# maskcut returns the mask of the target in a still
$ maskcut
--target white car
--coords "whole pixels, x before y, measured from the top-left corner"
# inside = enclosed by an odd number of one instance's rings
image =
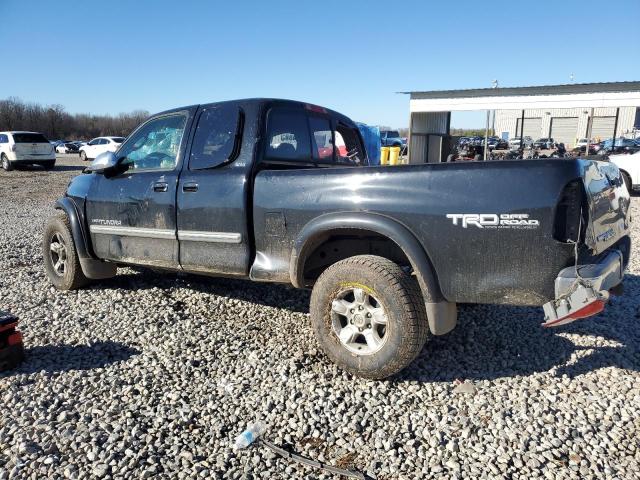
[[[15,131],[9,131],[5,132],[0,132],[0,163],[5,171],[11,171],[18,164],[35,164],[40,165],[47,169],[53,168],[56,162],[55,149],[43,134],[37,132]]]
[[[95,138],[79,149],[80,160],[87,161],[94,159],[103,152],[115,152],[120,146],[124,139],[123,137],[99,137]]]
[[[580,138],[582,139],[578,139],[578,140],[575,144],[575,148],[584,148],[587,144],[591,143],[585,138]]]
[[[617,166],[621,170],[626,186],[630,193],[636,189],[640,189],[640,151],[632,154],[618,154],[609,156],[609,160]]]
[[[520,148],[521,144],[521,140],[519,136],[518,137],[514,137],[509,140],[509,145],[510,149],[516,149]],[[533,144],[533,139],[529,136],[525,136],[524,139],[524,148],[528,148],[532,146]]]

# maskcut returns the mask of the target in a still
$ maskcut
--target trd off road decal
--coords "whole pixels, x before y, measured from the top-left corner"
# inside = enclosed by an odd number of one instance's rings
[[[539,220],[529,218],[529,214],[447,214],[446,217],[452,220],[453,225],[467,228],[471,226],[483,229],[485,228],[500,229],[533,229],[539,226]]]

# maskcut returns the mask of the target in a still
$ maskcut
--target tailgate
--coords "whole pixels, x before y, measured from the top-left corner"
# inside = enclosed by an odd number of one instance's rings
[[[53,150],[53,146],[48,143],[15,143],[15,152],[20,155],[40,155],[51,154]]]
[[[586,160],[582,162],[583,167],[582,176],[588,200],[589,210],[589,222],[586,232],[585,241],[595,254],[601,253],[614,244],[623,237],[629,234],[630,222],[629,208],[630,204],[630,197],[618,168],[613,163],[593,160]]]

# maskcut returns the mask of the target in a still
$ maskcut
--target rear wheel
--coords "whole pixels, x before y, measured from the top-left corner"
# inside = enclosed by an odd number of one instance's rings
[[[49,170],[53,169],[55,166],[56,161],[54,159],[53,161],[43,162],[42,165],[44,169]]]
[[[72,235],[69,221],[67,216],[63,214],[59,214],[50,218],[46,224],[42,248],[44,262],[47,275],[52,284],[59,290],[70,290],[79,288],[87,284],[89,281],[82,271]]]
[[[1,157],[2,168],[6,171],[12,171],[14,168],[13,162],[10,161],[7,156],[3,153]]]
[[[311,322],[316,338],[329,358],[343,369],[366,378],[385,378],[398,372],[410,364],[420,352],[427,338],[427,320],[424,302],[417,282],[396,264],[385,258],[369,255],[359,255],[340,261],[326,269],[318,279],[313,290],[311,300]]]

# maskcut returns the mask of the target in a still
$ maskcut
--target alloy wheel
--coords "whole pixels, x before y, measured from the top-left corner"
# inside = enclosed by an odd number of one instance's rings
[[[332,302],[331,311],[332,328],[342,345],[351,352],[357,355],[370,355],[379,351],[387,340],[387,327],[388,319],[384,307],[380,301],[362,288],[350,287],[339,292]]]
[[[67,249],[60,233],[55,233],[52,237],[50,243],[50,256],[51,264],[56,275],[61,277],[65,275],[67,264]]]

